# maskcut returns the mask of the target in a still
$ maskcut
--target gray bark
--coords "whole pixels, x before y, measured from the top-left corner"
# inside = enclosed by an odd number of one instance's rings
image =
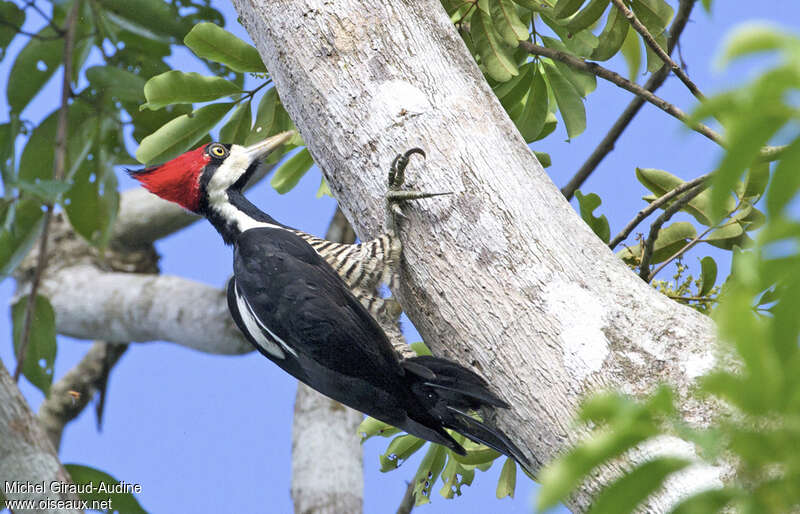
[[[715,329],[707,318],[662,296],[632,274],[585,225],[549,179],[497,101],[437,0],[389,0],[382,2],[303,0],[233,0],[245,26],[255,42],[281,94],[283,102],[361,239],[374,238],[382,229],[386,171],[395,153],[420,145],[429,155],[424,163],[414,159],[407,172],[409,185],[424,191],[453,191],[455,195],[413,203],[406,208],[408,219],[402,229],[405,257],[399,300],[435,354],[450,357],[481,372],[514,408],[499,414],[497,422],[527,453],[536,465],[549,461],[575,436],[572,420],[577,404],[586,393],[613,386],[633,394],[644,394],[665,380],[675,386],[682,399],[682,414],[693,426],[707,424],[713,410],[686,397],[694,378],[714,366]],[[655,454],[693,454],[693,448],[672,438],[652,442],[587,482],[569,504],[576,512],[586,509],[593,491],[629,464]],[[648,500],[647,511],[663,512],[690,491],[719,485],[725,469],[697,467],[671,481],[669,490]]]
[[[40,504],[40,502],[78,501],[77,495],[63,492],[58,487],[54,489],[51,485],[72,484],[69,476],[62,466],[50,441],[3,364],[0,363],[0,438],[0,488],[8,500],[34,500],[37,506],[35,512],[48,513],[76,513],[84,511],[75,508],[65,509],[57,509],[49,503]],[[5,481],[21,483],[43,484],[43,492],[10,493]]]

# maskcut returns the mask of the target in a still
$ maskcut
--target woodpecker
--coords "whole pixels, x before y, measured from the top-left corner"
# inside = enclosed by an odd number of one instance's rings
[[[388,233],[363,245],[340,245],[311,236],[276,221],[246,199],[242,190],[263,159],[295,134],[290,131],[273,136],[249,147],[211,142],[161,165],[128,172],[149,191],[207,218],[228,245],[234,246],[233,275],[227,286],[228,307],[237,326],[259,352],[302,382],[329,397],[416,436],[443,445],[462,455],[466,451],[445,429],[451,429],[511,457],[529,470],[529,460],[503,432],[476,419],[469,413],[485,408],[509,408],[508,404],[490,391],[485,380],[467,368],[445,359],[429,356],[399,357],[377,320],[381,309],[369,309],[369,301],[355,297],[351,289],[368,292],[382,279],[392,280],[401,249],[395,230],[400,202],[436,195],[401,189],[410,155],[425,153],[417,148],[397,156],[390,169],[387,199]]]

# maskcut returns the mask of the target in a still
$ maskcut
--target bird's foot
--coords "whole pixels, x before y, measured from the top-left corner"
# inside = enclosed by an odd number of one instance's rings
[[[401,189],[405,181],[405,170],[409,162],[410,156],[414,154],[418,154],[425,158],[426,156],[425,152],[419,148],[413,148],[402,154],[398,154],[393,161],[389,171],[388,182],[389,189],[386,195],[388,222],[388,227],[391,233],[395,233],[397,225],[397,218],[405,218],[400,205],[404,201],[416,200],[450,194],[449,192],[437,193],[431,193],[413,190],[407,190]]]

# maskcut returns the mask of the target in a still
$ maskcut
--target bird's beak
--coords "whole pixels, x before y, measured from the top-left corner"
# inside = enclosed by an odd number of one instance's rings
[[[292,130],[277,134],[252,145],[245,148],[245,152],[251,163],[262,160],[273,151],[288,141],[296,135],[296,131]]]

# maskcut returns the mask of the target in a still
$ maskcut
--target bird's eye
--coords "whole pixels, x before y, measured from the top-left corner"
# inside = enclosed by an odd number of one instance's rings
[[[226,148],[222,145],[218,144],[214,144],[209,147],[209,154],[213,157],[219,158],[223,158],[227,156],[228,152]]]

